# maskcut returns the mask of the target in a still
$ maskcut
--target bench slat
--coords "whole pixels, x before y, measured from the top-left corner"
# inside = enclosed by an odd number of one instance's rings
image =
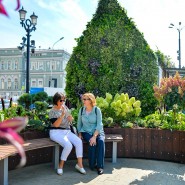
[[[106,134],[105,137],[105,142],[117,141],[118,142],[122,141],[123,139],[122,135],[116,134]]]
[[[26,151],[42,148],[58,145],[58,144],[50,140],[50,138],[43,138],[39,139],[35,139],[26,141],[25,142],[23,145],[25,151]],[[17,150],[13,145],[7,144],[5,145],[0,145],[0,160],[7,158],[7,157],[12,155],[17,154]]]
[[[23,145],[25,151],[28,151],[41,148],[50,147],[58,145],[58,144],[48,138],[42,138],[38,139],[34,139],[25,141],[25,143]],[[17,151],[15,147],[10,144],[6,144],[4,145],[0,145],[0,160],[7,158],[7,157],[12,155],[17,154]],[[115,142],[113,141],[119,142],[123,140],[123,139],[122,135],[116,134],[106,134],[105,137],[105,142]]]

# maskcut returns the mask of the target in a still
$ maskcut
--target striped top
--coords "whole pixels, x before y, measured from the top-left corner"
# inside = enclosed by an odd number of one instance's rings
[[[56,109],[54,107],[50,110],[49,114],[49,118],[52,124],[62,115],[62,110]],[[64,105],[64,109],[65,113],[64,118],[63,118],[59,127],[64,128],[65,128],[69,129],[70,127],[70,123],[67,119],[68,116],[71,115],[69,109],[68,110],[67,106]]]

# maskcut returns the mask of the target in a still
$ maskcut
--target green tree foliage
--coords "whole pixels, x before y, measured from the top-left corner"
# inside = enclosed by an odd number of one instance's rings
[[[36,93],[33,97],[33,102],[40,101],[47,101],[48,97],[48,94],[45,92],[40,92]]]
[[[47,101],[48,104],[51,105],[53,104],[53,96],[48,96]]]
[[[35,108],[38,113],[45,113],[47,109],[48,105],[46,102],[38,101],[36,101],[35,104]]]
[[[164,55],[160,50],[158,50],[154,53],[156,54],[158,59],[158,63],[162,68],[162,69],[166,68],[170,68],[175,67],[175,64],[171,61],[172,59],[168,56]]]
[[[87,24],[86,29],[80,37],[76,39],[77,45],[74,49],[66,68],[67,72],[66,85],[66,92],[72,103],[77,104],[79,96],[85,92],[91,92],[99,96],[103,96],[107,91],[113,95],[124,92],[129,94],[129,97],[135,97],[141,100],[141,105],[143,100],[147,101],[148,97],[147,96],[141,97],[147,89],[143,89],[144,84],[148,84],[146,88],[152,89],[154,83],[157,82],[157,76],[158,70],[155,56],[144,38],[143,34],[140,33],[132,19],[128,17],[125,9],[120,6],[117,0],[100,0],[96,12],[91,21]],[[153,110],[154,106],[150,104],[150,109]]]
[[[31,105],[32,100],[32,96],[30,94],[26,93],[25,93],[21,95],[18,100],[18,103],[24,107],[28,110],[29,110],[29,106]]]

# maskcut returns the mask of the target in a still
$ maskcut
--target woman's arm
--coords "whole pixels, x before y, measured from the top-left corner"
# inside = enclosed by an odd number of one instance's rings
[[[78,134],[81,139],[82,137],[81,132],[80,131],[82,127],[82,115],[81,114],[82,108],[80,108],[78,115],[77,126]]]
[[[81,107],[78,114],[77,127],[78,132],[80,132],[80,131],[82,127],[82,117],[81,112],[82,108]]]
[[[103,123],[102,123],[102,114],[100,108],[97,107],[96,119],[97,119],[97,125],[95,130],[95,133],[94,133],[95,135],[97,134],[98,135],[103,128]],[[98,133],[98,134],[97,133]]]
[[[56,119],[57,120],[52,123],[54,127],[59,127],[63,119],[65,114],[64,115],[64,111],[61,116]],[[51,121],[52,121],[52,120],[51,119]]]
[[[96,115],[96,120],[97,124],[94,132],[92,137],[89,141],[91,146],[97,145],[96,144],[96,139],[100,132],[103,128],[102,117],[101,111],[98,107],[97,110],[97,111],[95,115]]]

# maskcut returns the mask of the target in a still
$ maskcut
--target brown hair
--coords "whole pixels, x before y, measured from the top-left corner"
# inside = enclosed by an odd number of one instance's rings
[[[91,93],[86,93],[82,95],[82,98],[85,98],[86,97],[90,99],[92,106],[95,106],[96,105],[96,101],[95,96]]]
[[[57,102],[63,98],[64,99],[66,99],[66,96],[63,94],[59,92],[55,93],[55,95],[53,97],[53,104],[56,105],[57,105]]]

